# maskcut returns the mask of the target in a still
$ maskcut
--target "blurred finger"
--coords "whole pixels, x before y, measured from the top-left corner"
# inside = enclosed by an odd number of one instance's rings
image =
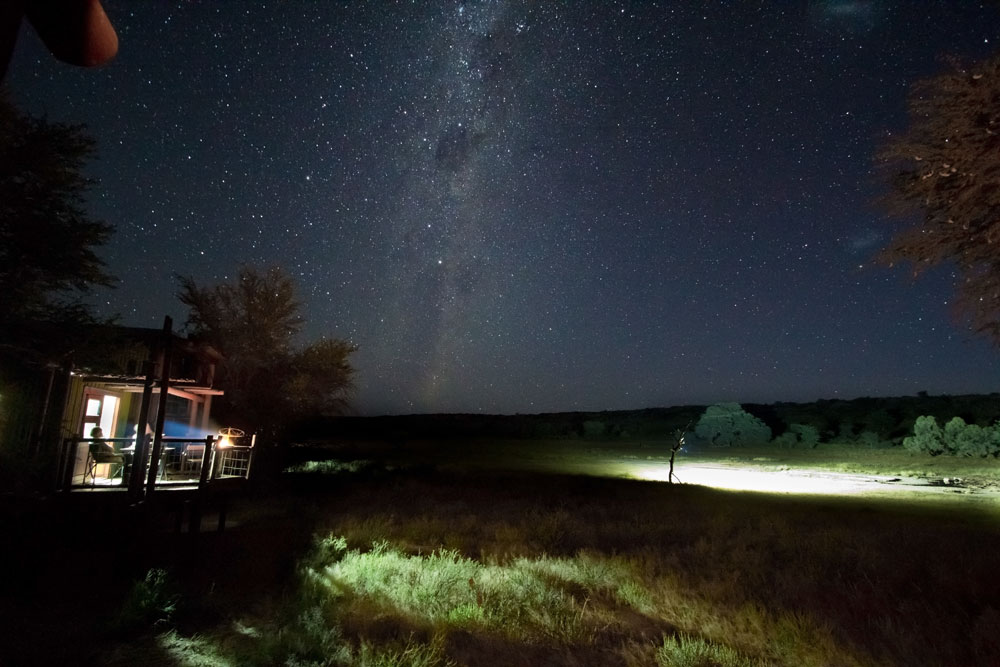
[[[118,48],[118,38],[112,25],[98,0],[28,0],[24,5],[25,15],[45,45],[59,60],[79,66],[94,66],[106,63],[116,55]]]

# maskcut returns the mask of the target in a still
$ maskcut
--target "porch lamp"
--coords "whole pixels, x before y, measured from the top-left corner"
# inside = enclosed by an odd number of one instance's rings
[[[224,427],[219,430],[219,442],[217,447],[222,448],[226,448],[234,446],[232,440],[241,438],[245,436],[245,432],[240,429],[232,427]]]

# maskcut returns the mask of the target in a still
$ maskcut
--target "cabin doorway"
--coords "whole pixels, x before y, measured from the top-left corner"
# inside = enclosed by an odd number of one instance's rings
[[[84,438],[90,438],[94,427],[100,427],[105,438],[116,438],[115,427],[120,400],[118,396],[92,389],[86,389],[84,396],[84,407],[81,427],[79,435]]]

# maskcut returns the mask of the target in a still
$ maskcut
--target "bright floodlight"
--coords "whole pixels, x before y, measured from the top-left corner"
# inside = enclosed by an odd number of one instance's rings
[[[722,489],[778,493],[851,495],[874,490],[878,487],[870,481],[865,481],[849,475],[825,475],[821,473],[801,470],[773,471],[734,468],[708,465],[685,465],[677,471],[682,483]],[[633,467],[630,476],[639,479],[655,481],[668,481],[669,470],[665,465]]]
[[[232,427],[224,427],[219,430],[220,439],[217,447],[223,448],[232,447],[234,439],[237,440],[245,436],[245,432],[240,429]]]

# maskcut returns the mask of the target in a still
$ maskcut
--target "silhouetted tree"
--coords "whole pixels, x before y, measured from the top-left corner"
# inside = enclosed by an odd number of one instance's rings
[[[904,134],[888,138],[875,159],[884,168],[891,190],[886,199],[891,215],[919,219],[918,224],[896,235],[882,255],[888,263],[910,262],[915,274],[942,263],[953,262],[959,271],[957,311],[970,319],[972,329],[1000,344],[1000,54],[969,67],[950,60],[951,70],[913,84],[909,99],[910,126]]]
[[[23,114],[12,105],[4,90],[0,89],[0,396],[0,487],[42,484],[49,456],[54,455],[53,439],[58,437],[58,411],[54,409],[71,360],[92,344],[97,320],[83,300],[95,286],[111,286],[112,280],[95,250],[108,240],[114,228],[91,217],[85,210],[85,194],[94,183],[83,175],[84,166],[93,155],[95,145],[82,126],[56,123]]]
[[[356,346],[345,340],[324,338],[307,346],[292,357],[292,372],[286,388],[287,398],[293,404],[295,413],[303,415],[327,415],[342,414],[349,409],[348,399],[353,388],[354,369],[349,362],[350,355],[356,350]]]
[[[353,386],[354,370],[348,359],[357,347],[341,339],[323,339],[300,349],[293,342],[303,323],[293,279],[278,266],[263,270],[244,266],[233,281],[211,286],[198,286],[191,277],[180,277],[180,300],[190,308],[187,325],[192,334],[213,344],[223,355],[218,384],[225,391],[220,414],[241,426],[259,432],[273,432],[297,417],[336,414],[344,411]]]
[[[113,229],[111,225],[91,218],[84,208],[85,194],[94,182],[84,176],[83,167],[94,154],[95,145],[82,126],[54,123],[22,114],[10,102],[5,93],[0,90],[0,346],[17,354],[44,355],[67,342],[72,329],[96,321],[81,300],[94,286],[111,286],[112,280],[95,250],[109,239]],[[54,328],[62,331],[57,337],[43,335]]]

